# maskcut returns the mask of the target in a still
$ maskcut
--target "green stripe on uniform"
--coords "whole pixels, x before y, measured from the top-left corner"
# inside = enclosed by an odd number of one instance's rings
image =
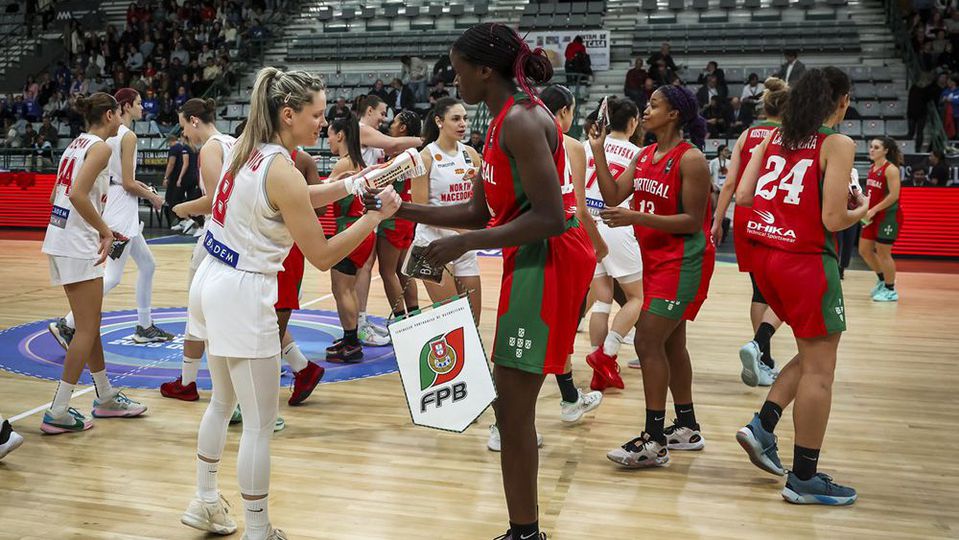
[[[680,273],[676,295],[676,300],[687,301],[695,300],[703,279],[703,256],[706,245],[706,239],[702,229],[686,237],[683,242],[683,258],[680,268]]]
[[[899,222],[897,218],[898,202],[897,202],[885,210],[882,221],[878,225],[877,238],[882,240],[893,241],[897,239],[899,230]]]
[[[540,316],[544,301],[545,271],[549,251],[548,240],[543,240],[518,247],[515,257],[507,311],[498,318],[494,343],[494,360],[496,364],[538,374],[543,374],[550,330]]]
[[[825,328],[828,334],[846,331],[845,311],[838,262],[834,255],[823,254],[821,259],[823,267],[823,275],[827,285],[821,300],[821,307]]]

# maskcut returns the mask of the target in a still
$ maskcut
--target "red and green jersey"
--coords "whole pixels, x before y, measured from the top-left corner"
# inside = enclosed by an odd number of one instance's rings
[[[758,243],[774,248],[797,253],[826,254],[836,256],[836,243],[833,234],[826,229],[822,222],[822,199],[823,171],[820,164],[820,155],[825,139],[836,132],[824,126],[797,146],[796,150],[783,147],[781,130],[775,130],[765,151],[751,211],[747,221],[747,237]]]
[[[739,155],[739,165],[734,187],[738,187],[749,162],[765,138],[771,134],[775,128],[779,128],[779,123],[773,122],[761,122],[747,129],[745,133]],[[751,270],[751,263],[750,240],[746,238],[746,224],[752,208],[736,205],[734,209],[733,232],[736,256],[740,271],[747,272]]]
[[[708,200],[702,228],[691,234],[679,235],[644,226],[634,226],[634,233],[640,245],[644,269],[644,294],[649,297],[676,301],[691,302],[705,299],[715,261],[715,250],[710,232],[711,213]],[[694,147],[690,142],[683,141],[654,161],[658,144],[653,144],[644,148],[637,159],[634,177],[634,194],[632,200],[632,209],[643,213],[661,215],[675,215],[683,212],[682,195],[682,177],[680,173],[680,162],[684,154]]]
[[[867,195],[869,199],[869,209],[877,206],[889,193],[889,189],[886,177],[886,172],[890,164],[888,161],[882,167],[876,168],[875,165],[871,166],[867,178]],[[898,225],[902,220],[902,210],[898,200],[890,206],[883,210],[876,213],[872,221],[878,224],[878,229],[881,231],[888,226],[893,225],[898,231]]]

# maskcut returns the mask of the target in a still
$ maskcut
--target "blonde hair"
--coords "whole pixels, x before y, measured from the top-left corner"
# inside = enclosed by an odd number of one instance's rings
[[[312,103],[316,92],[325,91],[325,86],[321,79],[303,71],[284,72],[274,67],[265,67],[259,71],[253,86],[249,114],[246,125],[238,141],[229,170],[230,174],[236,174],[246,161],[257,144],[270,142],[279,130],[278,116],[283,107],[289,107],[298,112],[307,104]]]
[[[764,82],[764,86],[765,90],[762,97],[762,102],[763,108],[767,116],[779,118],[782,116],[788,95],[789,87],[786,81],[776,77],[769,77]]]

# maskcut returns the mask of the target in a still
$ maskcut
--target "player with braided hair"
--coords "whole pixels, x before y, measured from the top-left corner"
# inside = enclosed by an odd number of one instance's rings
[[[642,434],[607,454],[610,460],[630,468],[662,466],[669,462],[669,450],[701,450],[705,444],[693,411],[691,362],[686,345],[686,321],[694,320],[706,297],[715,261],[715,250],[710,233],[710,176],[705,158],[700,150],[705,139],[706,125],[699,112],[695,97],[688,89],[665,85],[653,93],[643,114],[643,127],[656,136],[656,143],[644,148],[623,174],[634,182],[617,182],[610,173],[603,147],[607,129],[599,123],[593,127],[590,138],[600,190],[607,207],[599,215],[609,227],[633,226],[643,259],[643,305],[636,329],[635,349],[641,359],[646,409],[645,429]],[[667,389],[672,393],[677,417],[672,426],[664,428]],[[597,363],[598,357],[590,357],[591,367],[610,378],[615,375],[616,363]],[[617,206],[632,195],[631,210]],[[683,139],[684,133],[693,143]]]

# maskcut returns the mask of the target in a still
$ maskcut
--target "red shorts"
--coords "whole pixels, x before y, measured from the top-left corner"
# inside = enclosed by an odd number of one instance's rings
[[[340,262],[332,267],[340,273],[355,276],[359,268],[362,268],[367,262],[372,254],[375,247],[376,236],[375,233],[370,233],[359,245],[356,249]]]
[[[275,305],[275,310],[296,310],[300,308],[299,303],[299,295],[304,273],[304,256],[295,243],[283,263],[283,270],[277,274],[278,299]]]
[[[902,211],[885,211],[879,213],[871,223],[862,228],[861,238],[874,241],[885,244],[893,244],[897,238],[902,225]]]
[[[755,243],[746,236],[746,224],[748,220],[747,212],[751,211],[751,208],[745,208],[735,207],[732,232],[736,258],[740,272],[751,272],[751,267],[752,247]]]
[[[838,262],[834,256],[826,254],[794,253],[768,247],[757,243],[753,249],[753,274],[761,293],[776,315],[792,328],[794,335],[798,338],[812,338],[824,336],[846,330],[844,306]]]
[[[385,239],[393,246],[400,251],[408,249],[412,244],[415,231],[415,225],[412,221],[394,218],[382,222],[377,229],[377,235]]]
[[[694,321],[706,299],[696,300],[689,302],[644,296],[644,300],[642,311],[647,311],[653,314],[670,319],[675,320]]]
[[[592,279],[595,266],[595,256],[589,239],[582,227],[578,225],[555,237],[518,247],[504,248],[503,253],[504,267],[492,358],[495,364],[538,374],[563,374],[568,356],[572,353],[579,319],[579,310]]]

